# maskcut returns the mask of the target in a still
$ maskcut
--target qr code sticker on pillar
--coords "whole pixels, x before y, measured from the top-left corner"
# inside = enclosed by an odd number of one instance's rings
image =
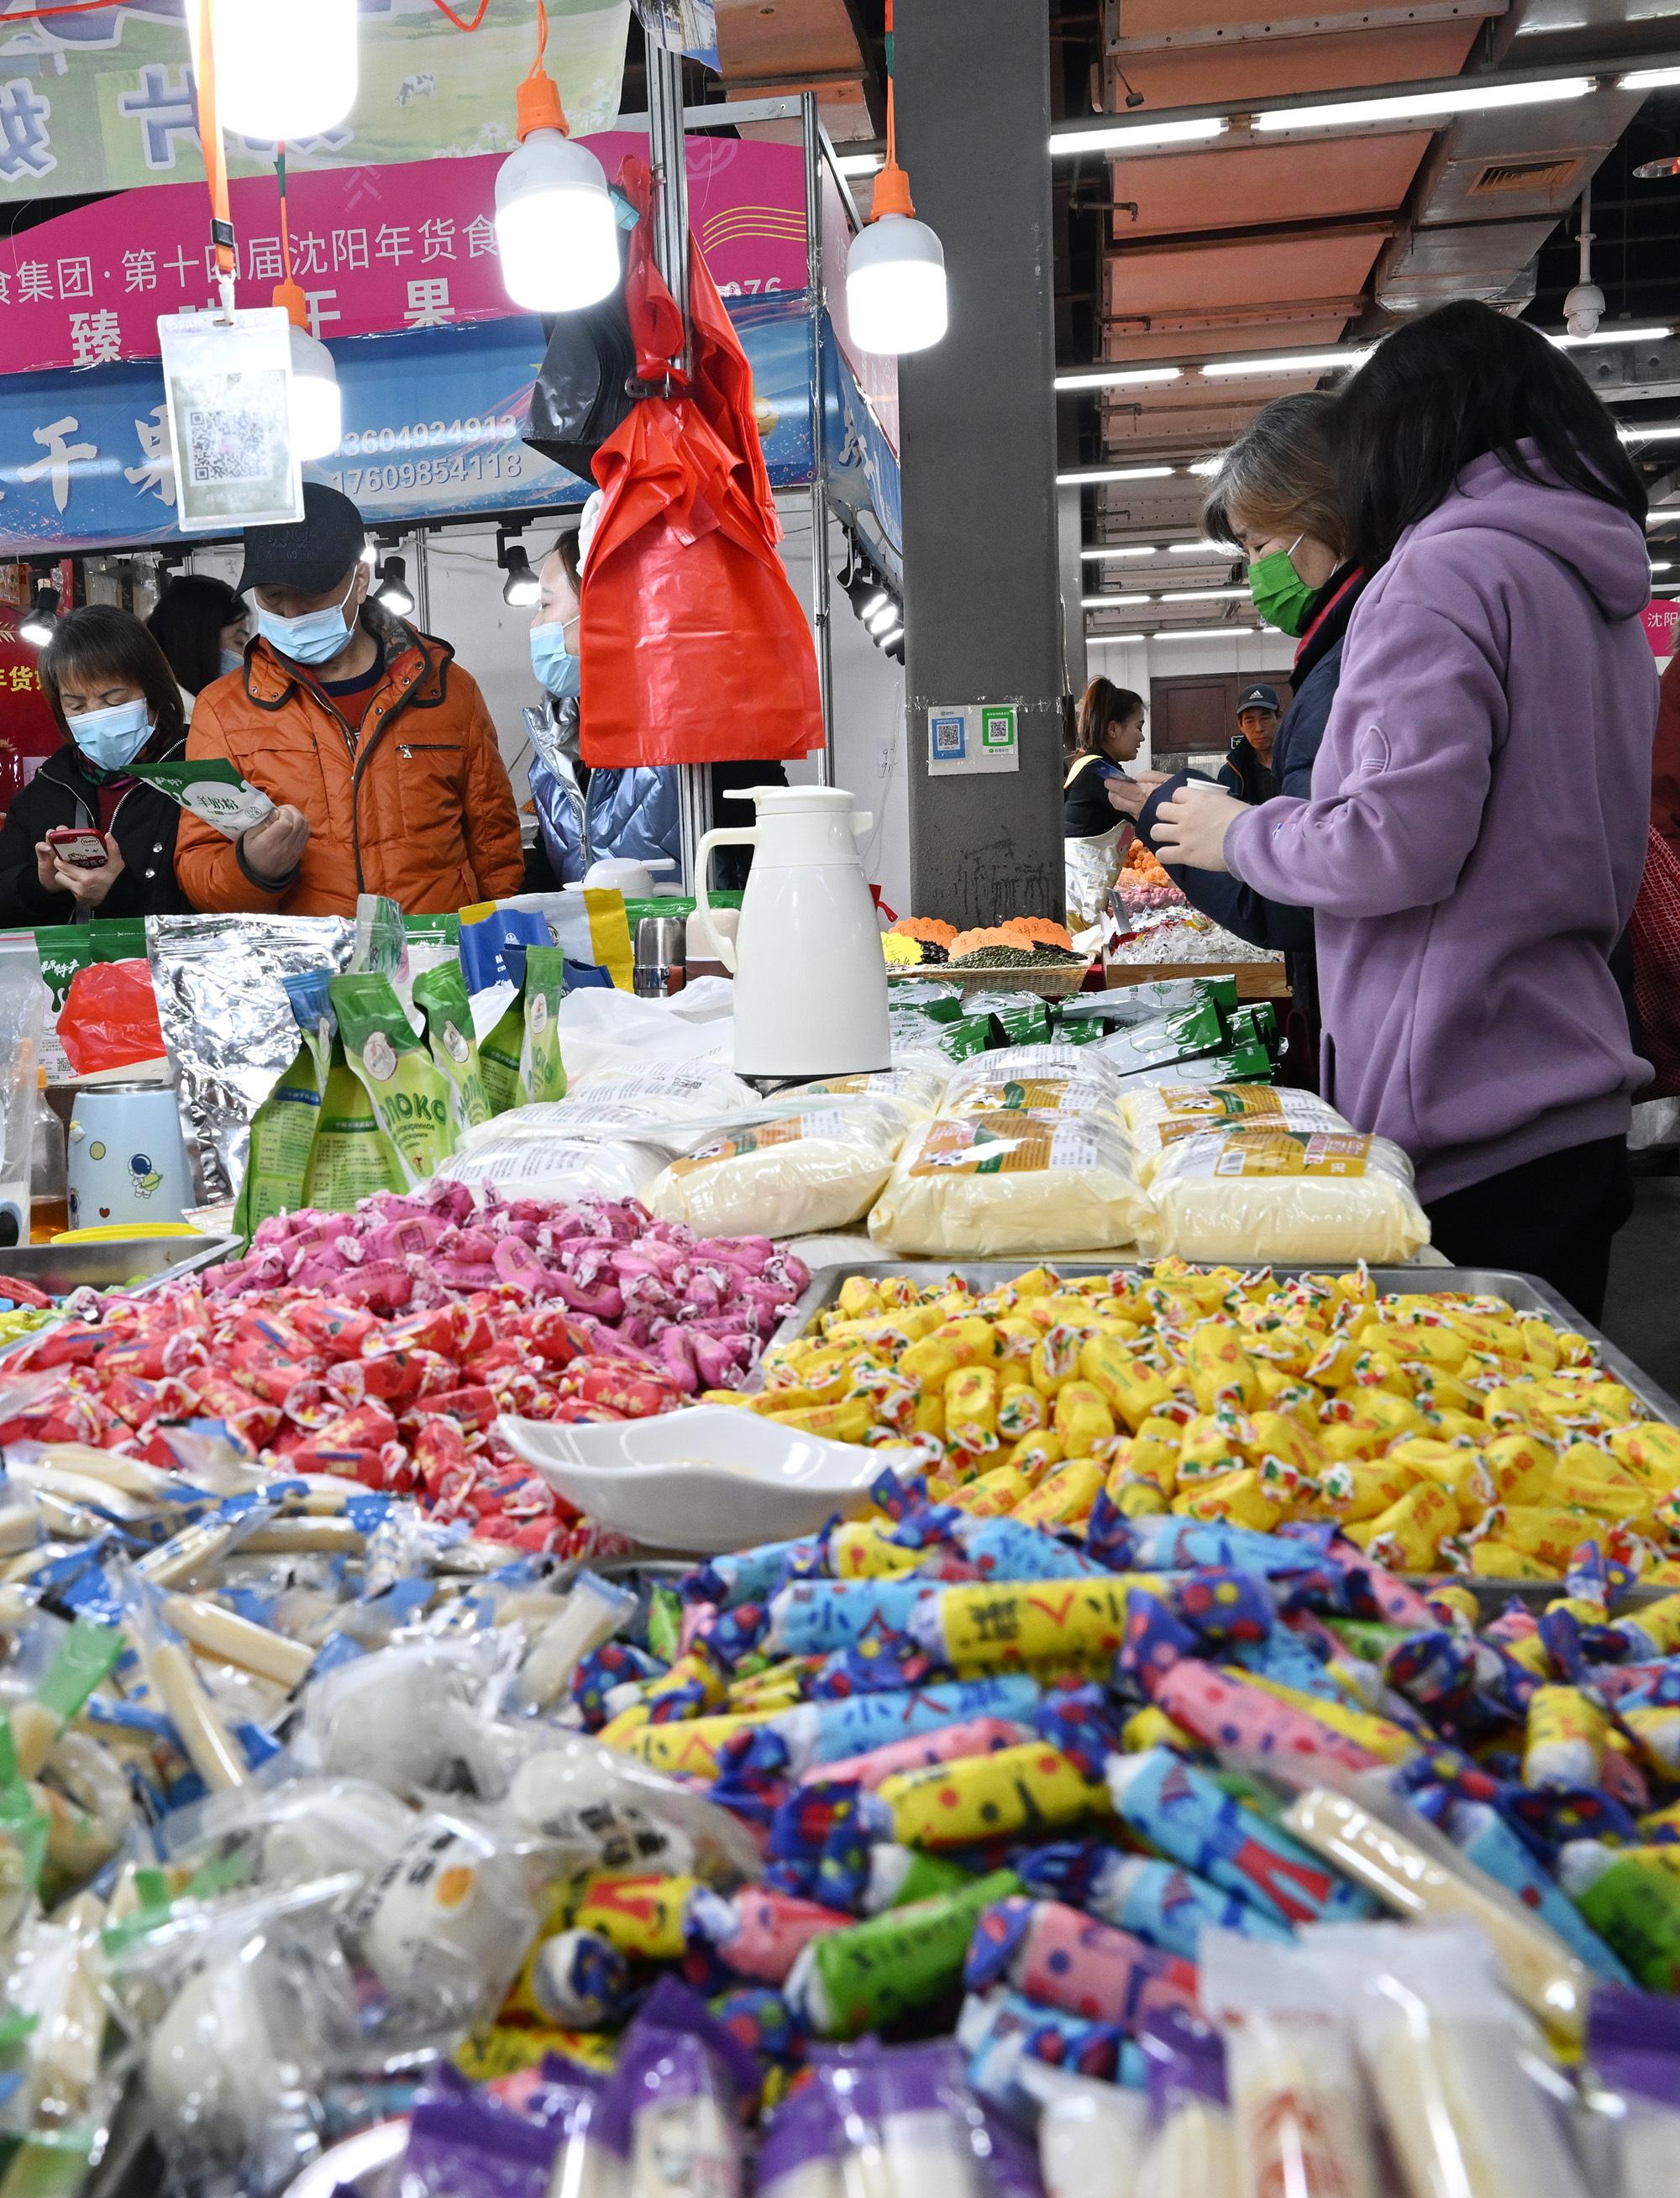
[[[185,468],[192,482],[199,486],[225,486],[265,481],[275,470],[277,456],[276,423],[265,410],[193,408],[183,410]]]

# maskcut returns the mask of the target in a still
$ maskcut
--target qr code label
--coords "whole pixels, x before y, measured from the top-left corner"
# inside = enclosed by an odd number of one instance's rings
[[[962,759],[966,752],[966,720],[959,716],[933,718],[932,724],[933,752],[936,759],[945,760]]]
[[[229,486],[266,480],[274,472],[278,460],[270,416],[260,410],[190,409],[184,412],[189,475],[195,486]]]

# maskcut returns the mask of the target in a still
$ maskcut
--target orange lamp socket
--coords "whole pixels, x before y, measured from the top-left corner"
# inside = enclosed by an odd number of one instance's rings
[[[526,77],[518,86],[516,107],[516,136],[521,143],[534,131],[549,129],[570,136],[557,85],[551,75],[538,68]]]
[[[307,333],[311,330],[305,294],[295,281],[285,281],[276,286],[272,294],[272,304],[286,311],[293,324]]]
[[[878,173],[875,183],[871,220],[890,214],[914,217],[914,209],[907,173],[895,160],[889,160]]]

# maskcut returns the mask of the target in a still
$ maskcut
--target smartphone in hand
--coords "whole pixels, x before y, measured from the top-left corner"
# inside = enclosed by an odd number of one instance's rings
[[[46,843],[59,860],[72,867],[92,869],[102,868],[110,858],[102,835],[90,828],[73,826],[52,828],[46,834]]]

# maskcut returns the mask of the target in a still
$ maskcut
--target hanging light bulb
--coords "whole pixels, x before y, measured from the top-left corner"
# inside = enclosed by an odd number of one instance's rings
[[[540,579],[530,563],[528,555],[520,544],[503,542],[498,561],[505,569],[508,576],[502,592],[504,603],[512,608],[531,608],[540,601],[542,593]]]
[[[310,331],[305,294],[294,282],[276,285],[272,302],[289,312],[292,376],[290,415],[295,454],[301,462],[324,458],[337,451],[343,434],[342,399],[334,362],[329,350]]]
[[[416,601],[406,584],[405,561],[402,555],[392,554],[387,556],[378,576],[378,584],[375,590],[375,600],[395,616],[404,619],[415,611]]]
[[[897,160],[894,91],[889,77],[887,96],[887,147],[886,162],[875,181],[870,223],[852,244],[846,275],[847,310],[852,337],[863,350],[879,355],[900,355],[928,348],[944,338],[948,326],[948,288],[942,245],[932,229],[916,218],[907,176]]]
[[[228,132],[267,142],[308,138],[343,122],[355,104],[358,90],[358,0],[284,0],[284,5],[260,4],[260,0],[211,0],[218,120]],[[199,69],[198,0],[187,0],[195,73]]]
[[[20,639],[41,648],[51,640],[59,614],[61,601],[59,593],[49,586],[37,583],[31,608],[20,621],[18,631]]]
[[[519,87],[516,107],[518,147],[499,169],[496,186],[496,226],[503,283],[512,301],[533,311],[550,313],[578,311],[612,293],[620,280],[618,228],[604,171],[592,153],[570,140],[557,86],[542,65],[547,35],[546,9],[538,0],[539,35],[537,61]]]

